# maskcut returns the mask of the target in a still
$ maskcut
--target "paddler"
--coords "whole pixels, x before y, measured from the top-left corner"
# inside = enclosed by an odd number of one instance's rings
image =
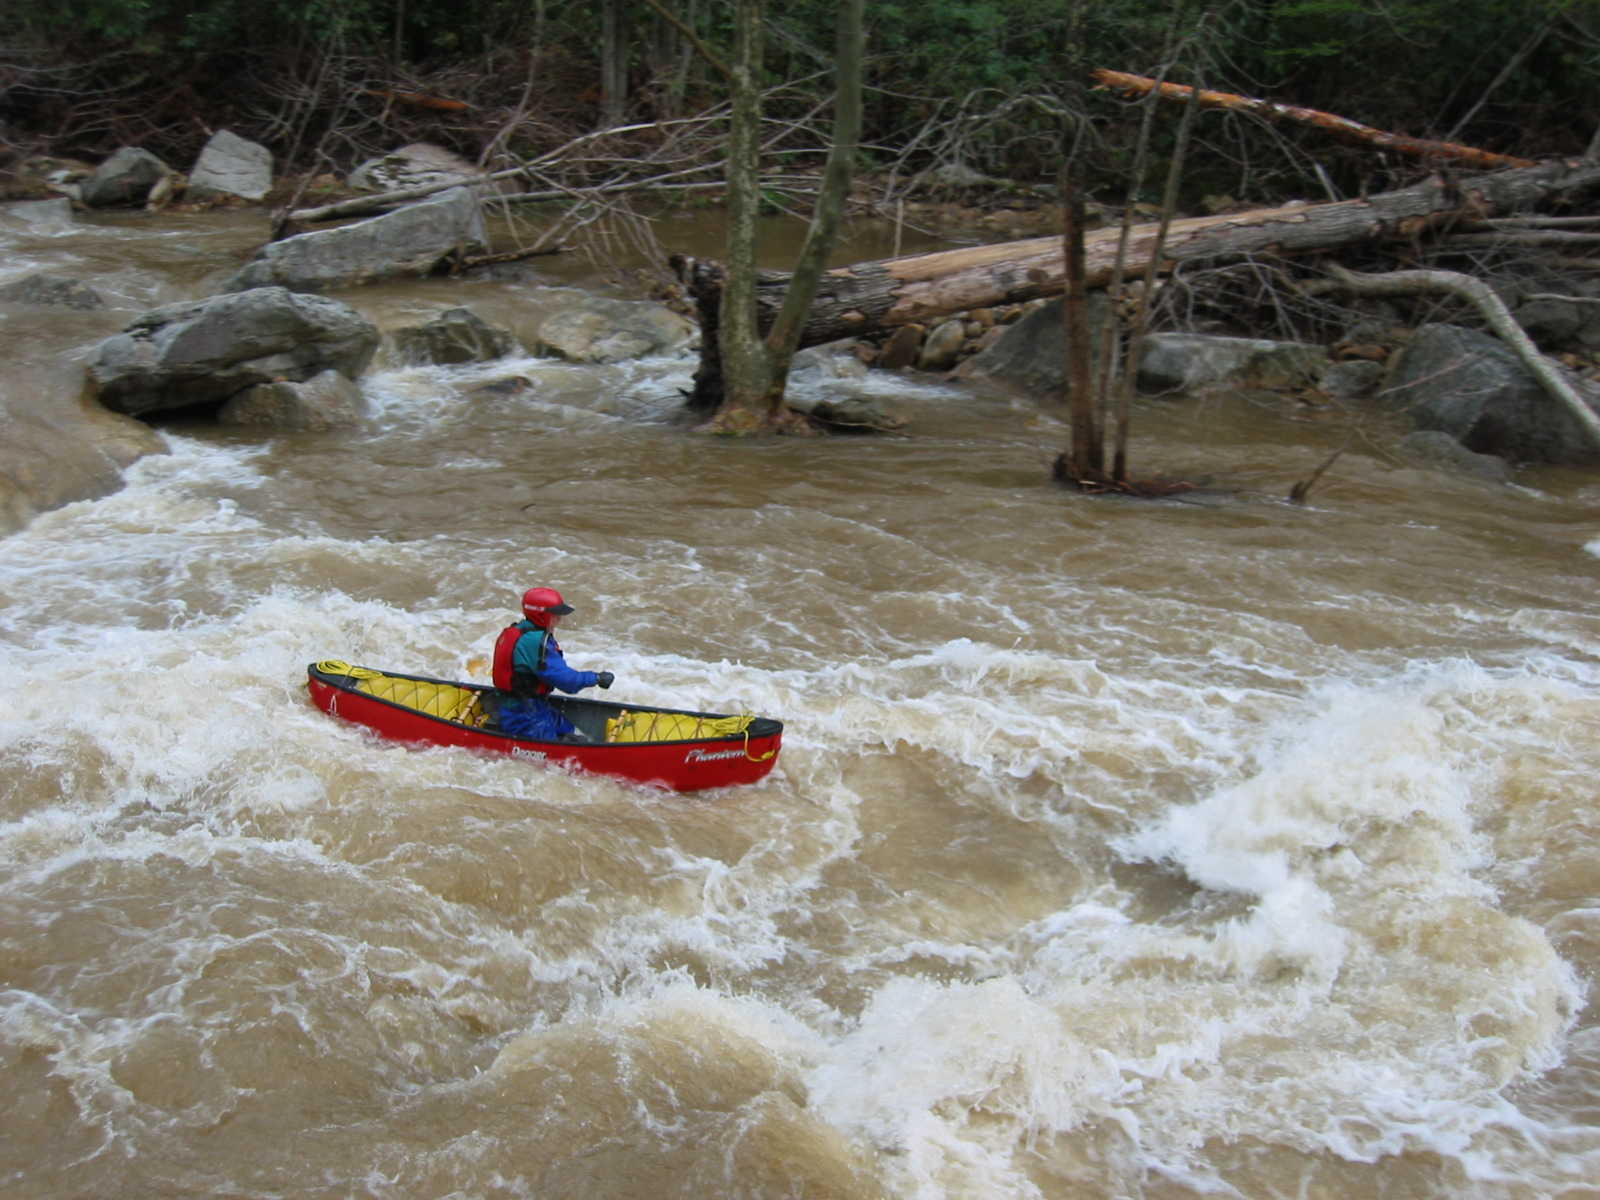
[[[560,619],[573,611],[559,591],[548,587],[535,587],[525,591],[522,600],[523,619],[503,629],[496,642],[493,661],[493,684],[506,697],[499,705],[498,722],[504,732],[529,740],[582,742],[590,740],[543,698],[555,690],[571,694],[592,686],[610,688],[615,678],[611,671],[578,671],[567,665],[554,634]]]

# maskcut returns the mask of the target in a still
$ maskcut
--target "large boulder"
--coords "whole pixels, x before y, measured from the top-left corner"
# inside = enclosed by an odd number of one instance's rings
[[[9,303],[34,308],[64,308],[87,311],[106,307],[106,301],[93,288],[77,279],[40,272],[0,286],[0,303]]]
[[[609,363],[657,355],[676,354],[690,345],[699,332],[693,322],[662,305],[651,302],[585,297],[540,321],[532,341],[536,353],[582,363]]]
[[[1435,324],[1422,326],[1396,358],[1380,399],[1391,407],[1406,411],[1418,429],[1445,432],[1469,450],[1519,462],[1574,463],[1594,460],[1597,451],[1583,426],[1565,406],[1550,396],[1509,347],[1490,335],[1463,327]],[[1590,389],[1582,380],[1570,375],[1572,385],[1581,395]],[[1593,397],[1589,407],[1600,409]]]
[[[957,377],[968,380],[997,382],[1029,394],[1059,398],[1065,390],[1065,337],[1061,299],[1056,299],[1037,306],[1008,328],[1000,338],[981,352],[965,360],[956,370]],[[1095,345],[1099,342],[1098,332],[1104,328],[1106,303],[1103,292],[1095,292],[1089,297],[1090,327],[1096,332]],[[1093,357],[1097,363],[1100,357],[1097,351]]]
[[[158,157],[140,148],[123,147],[101,164],[81,186],[81,199],[88,207],[135,207],[144,205],[153,189],[169,175],[171,169]]]
[[[75,224],[71,201],[64,196],[57,199],[25,201],[7,204],[0,211],[7,218],[13,219],[28,227],[32,232],[65,230]]]
[[[1137,386],[1145,393],[1194,392],[1224,382],[1269,389],[1291,389],[1314,386],[1330,365],[1326,349],[1317,345],[1271,340],[1159,331],[1145,338],[1138,371]]]
[[[139,317],[123,332],[99,343],[88,369],[94,396],[109,409],[131,415],[210,404],[219,405],[248,388],[277,381],[304,381],[332,369],[353,380],[371,361],[379,342],[379,332],[370,321],[341,301],[277,288],[262,288],[158,308]]]
[[[389,278],[428,275],[454,255],[486,246],[486,235],[480,202],[470,189],[454,188],[428,199],[382,215],[346,225],[306,233],[265,245],[251,262],[224,284],[224,292],[277,285],[305,293],[359,285]]]
[[[1407,435],[1400,441],[1399,452],[1413,464],[1439,469],[1489,482],[1502,484],[1510,482],[1510,470],[1505,460],[1493,455],[1479,454],[1469,450],[1447,434],[1437,430],[1418,430]]]
[[[33,394],[0,400],[0,422],[6,433],[0,440],[0,535],[22,529],[36,514],[74,502],[98,498],[121,488],[124,468],[146,454],[165,452],[166,444],[161,435],[142,422],[112,413],[80,397]]]
[[[490,325],[467,307],[457,307],[442,312],[423,324],[396,328],[391,334],[398,357],[409,363],[451,365],[488,361],[505,356],[515,348],[515,342],[509,331]]]
[[[236,197],[252,201],[264,200],[272,187],[273,177],[272,154],[267,148],[224,129],[216,132],[206,143],[189,175],[187,195],[190,199],[207,200],[219,197]]]
[[[240,392],[222,406],[217,417],[219,424],[264,427],[282,430],[320,432],[358,425],[365,409],[365,399],[355,383],[336,370],[327,370],[303,382],[279,381],[257,385]]]

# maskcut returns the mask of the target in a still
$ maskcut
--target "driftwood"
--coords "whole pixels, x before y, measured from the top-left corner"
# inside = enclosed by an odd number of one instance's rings
[[[1184,263],[1233,260],[1258,255],[1289,256],[1328,251],[1364,242],[1409,239],[1509,212],[1519,212],[1600,186],[1600,162],[1556,161],[1457,180],[1437,176],[1413,187],[1337,203],[1291,206],[1171,221],[1156,272],[1163,274]],[[1062,294],[1066,285],[1061,237],[1045,237],[851,265],[825,272],[800,343],[811,346],[976,309]],[[1093,231],[1085,237],[1085,286],[1105,287],[1117,266],[1118,228]],[[719,304],[720,271],[715,265],[681,257],[673,265],[703,313]],[[1152,224],[1133,227],[1127,242],[1125,272],[1142,272],[1151,261],[1160,227]],[[786,274],[766,273],[757,289],[764,314],[775,312],[787,285]]]
[[[1567,409],[1584,429],[1596,449],[1600,449],[1600,418],[1549,358],[1542,354],[1488,283],[1470,276],[1445,270],[1407,270],[1378,275],[1357,274],[1335,266],[1330,267],[1331,279],[1305,285],[1310,293],[1336,290],[1365,295],[1396,295],[1426,292],[1450,294],[1472,303],[1501,340],[1510,347],[1551,398]]]
[[[1263,117],[1290,120],[1325,130],[1343,138],[1416,157],[1451,161],[1482,169],[1534,166],[1531,160],[1517,158],[1454,143],[1415,138],[1373,128],[1331,113],[1222,92],[1201,90],[1197,101],[1204,107],[1246,112]],[[1186,101],[1195,92],[1192,88],[1107,69],[1093,71],[1093,78],[1103,87],[1132,95],[1144,95],[1154,92],[1163,98]]]

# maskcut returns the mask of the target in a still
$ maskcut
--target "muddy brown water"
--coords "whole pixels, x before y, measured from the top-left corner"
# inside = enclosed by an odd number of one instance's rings
[[[1305,508],[1280,499],[1347,435],[1346,421],[1245,404],[1142,403],[1134,463],[1215,481],[1191,502],[1157,505],[1067,495],[1046,481],[1065,427],[1039,402],[913,376],[878,375],[859,385],[909,418],[909,437],[707,442],[675,420],[691,358],[588,367],[523,358],[469,369],[378,366],[363,382],[373,414],[355,433],[267,436],[186,424],[112,496],[47,513],[0,547],[0,1064],[0,1195],[779,1197],[1582,1196],[1600,1176],[1600,1033],[1588,989],[1599,955],[1600,483],[1549,470],[1500,489],[1404,467],[1373,420]],[[385,745],[310,708],[304,664],[328,657],[460,678],[532,583],[558,585],[576,607],[561,636],[574,665],[614,670],[618,698],[783,717],[787,742],[774,774],[747,788],[680,797],[458,752]],[[259,236],[259,216],[113,217],[45,233],[0,216],[4,279],[44,268],[87,278],[115,301],[108,314],[0,312],[8,393],[77,386],[88,347],[147,306],[199,294]],[[385,326],[465,302],[491,319],[520,320],[603,284],[603,271],[549,260],[523,282],[391,285],[343,296]],[[473,385],[516,372],[536,383],[523,397],[469,398]],[[709,253],[708,233],[686,222],[666,234]]]

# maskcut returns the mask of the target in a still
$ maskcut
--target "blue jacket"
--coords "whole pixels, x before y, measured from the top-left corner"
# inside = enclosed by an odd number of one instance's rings
[[[524,620],[516,623],[525,635],[518,638],[512,652],[511,663],[514,677],[534,676],[549,687],[571,694],[596,684],[599,676],[595,672],[575,670],[566,664],[559,646],[551,634]],[[508,698],[499,709],[499,723],[502,730],[517,737],[535,740],[554,741],[575,730],[573,724],[543,699],[535,696]]]
[[[556,690],[571,694],[596,685],[599,675],[595,672],[572,669],[565,661],[561,650],[553,635],[524,620],[517,623],[526,633],[531,632],[542,636],[524,636],[518,640],[513,656],[513,671],[535,675]],[[541,641],[543,645],[543,666],[540,665]]]

